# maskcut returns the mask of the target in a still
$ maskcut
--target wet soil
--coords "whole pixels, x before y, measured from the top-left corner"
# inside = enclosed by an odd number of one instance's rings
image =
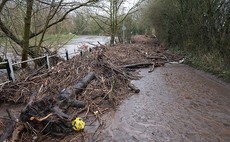
[[[104,117],[106,124],[105,128],[97,139],[97,141],[132,142],[154,142],[216,142],[230,142],[230,86],[218,80],[192,68],[184,65],[167,65],[164,67],[156,68],[154,72],[148,74],[148,69],[139,70],[143,78],[133,82],[141,91],[139,95],[135,95],[124,101],[117,111],[109,114]]]

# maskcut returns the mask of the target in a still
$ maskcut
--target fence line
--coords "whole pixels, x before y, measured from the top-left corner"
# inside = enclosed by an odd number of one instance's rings
[[[7,63],[8,62],[0,62],[0,65],[3,65]]]
[[[59,55],[58,54],[52,55],[51,56],[47,55],[46,55],[35,58],[20,62],[14,63],[13,64],[11,58],[8,58],[4,61],[6,62],[0,62],[0,65],[4,65],[5,63],[6,67],[7,73],[9,81],[8,81],[1,83],[0,82],[0,86],[1,86],[12,81],[15,82],[15,77],[14,72],[13,65],[16,65],[24,63],[33,61],[44,58],[46,61],[46,68],[49,69],[50,69],[50,65],[49,58],[51,58]],[[65,53],[61,53],[65,55],[64,58],[65,56],[66,60],[69,60],[69,55],[74,55],[78,54],[76,52],[69,54],[67,49],[66,51],[65,49]],[[82,51],[80,51],[80,55],[82,56]]]
[[[28,60],[15,63],[11,64],[14,65],[20,64],[28,62],[33,61],[44,58],[46,56],[42,56],[40,57],[39,57],[31,59]]]

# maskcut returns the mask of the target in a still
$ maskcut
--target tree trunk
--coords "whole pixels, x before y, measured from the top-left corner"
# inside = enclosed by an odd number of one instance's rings
[[[113,33],[110,37],[111,38],[110,41],[110,45],[114,45],[115,41],[115,37]]]
[[[33,6],[33,4],[34,0],[28,0],[26,1],[27,3],[27,7],[26,16],[24,20],[24,30],[23,45],[22,57],[22,61],[28,60],[29,45],[30,35],[31,19],[32,12]],[[22,68],[28,67],[27,66],[27,61],[26,63],[22,63]]]

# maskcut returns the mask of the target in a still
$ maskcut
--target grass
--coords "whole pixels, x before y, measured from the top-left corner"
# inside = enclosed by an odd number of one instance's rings
[[[48,34],[46,35],[45,35],[43,43],[43,46],[50,47],[50,48],[54,47],[56,48],[61,46],[65,44],[72,39],[77,38],[78,38],[78,36],[73,34]],[[37,41],[34,38],[32,42],[34,44],[36,42],[39,42]],[[39,37],[38,39],[40,39]]]
[[[76,38],[79,36],[72,34],[55,34],[53,35],[46,35],[44,39],[45,42],[58,42],[56,41],[62,42],[66,42],[70,40],[71,39]]]
[[[206,72],[210,73],[224,80],[225,81],[230,83],[230,61],[222,57],[220,53],[218,51],[214,52],[215,51],[209,52],[204,52],[193,50],[192,52],[190,51],[183,50],[176,48],[171,49],[172,52],[180,54],[185,55],[186,59],[185,64],[189,65],[197,69],[202,70]]]

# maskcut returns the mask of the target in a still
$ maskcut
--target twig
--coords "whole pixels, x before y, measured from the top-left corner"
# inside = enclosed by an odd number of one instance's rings
[[[88,115],[90,107],[90,104],[87,109],[87,111],[84,116],[86,117]]]
[[[38,94],[39,95],[42,91],[43,85],[43,83],[39,89]]]
[[[51,113],[46,116],[42,118],[32,117],[31,116],[30,120],[35,120],[40,122],[45,120],[49,118],[49,117],[53,115],[53,113]]]
[[[150,73],[154,71],[155,65],[154,61],[152,65],[152,66],[148,72]]]

